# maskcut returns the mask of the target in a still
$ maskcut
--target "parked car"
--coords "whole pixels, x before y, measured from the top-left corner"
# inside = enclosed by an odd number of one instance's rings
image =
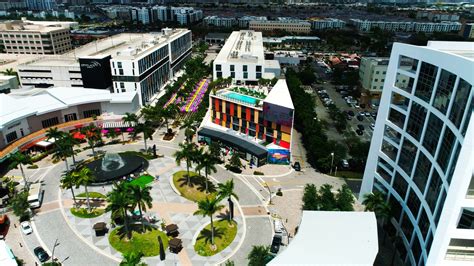
[[[370,115],[375,119],[377,115],[377,112],[372,112]]]
[[[348,116],[347,114],[346,119],[350,121],[351,119],[352,121],[352,118],[349,114]]]
[[[360,104],[360,106],[363,110],[366,106],[366,104]]]
[[[364,117],[360,115],[357,115],[357,120],[362,121],[364,120]]]
[[[349,110],[348,109],[347,114],[351,116],[355,116],[355,114],[352,110]]]
[[[24,221],[20,223],[20,225],[22,232],[26,235],[28,235],[32,233],[32,228],[29,222],[28,221]]]
[[[364,111],[365,116],[367,117],[371,116],[370,112],[366,111],[365,113]]]
[[[359,129],[356,130],[357,135],[359,135],[359,136],[363,135],[363,131]]]
[[[349,164],[348,160],[344,159],[341,161],[341,164],[344,169],[345,168],[349,168]]]
[[[274,219],[274,230],[276,234],[280,234],[283,233],[284,228],[283,225],[282,221],[279,219]]]
[[[282,236],[280,235],[275,235],[273,238],[270,250],[271,253],[277,254],[280,248],[280,246],[282,242]]]
[[[370,127],[373,131],[375,127],[375,124],[373,123],[371,123]]]
[[[295,162],[293,166],[293,167],[295,170],[296,171],[301,171],[301,167],[299,162]]]
[[[358,129],[363,130],[366,128],[361,124],[359,124],[357,125]]]
[[[39,260],[41,262],[45,262],[49,259],[49,255],[46,252],[42,247],[36,247],[34,250],[35,257],[36,256]]]

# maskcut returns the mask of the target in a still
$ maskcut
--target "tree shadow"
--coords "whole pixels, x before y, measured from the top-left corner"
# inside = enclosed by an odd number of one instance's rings
[[[220,212],[216,217],[223,221],[228,221],[230,214],[229,210],[226,209],[225,212]]]
[[[188,185],[188,181],[187,174],[184,174],[183,177],[182,177],[177,180],[179,184],[179,187],[185,187],[194,188],[200,192],[205,192],[206,190],[206,184],[205,177],[196,175],[190,177],[189,186]],[[211,194],[216,192],[217,191],[217,187],[214,183],[209,180],[208,183],[208,193]]]
[[[212,235],[211,230],[207,229],[203,229],[200,234],[200,236],[196,239],[199,240],[204,239],[204,241],[206,244],[210,244]],[[220,228],[214,228],[214,239],[218,238],[222,238],[224,234],[224,231]]]
[[[117,235],[118,236],[120,240],[128,236],[128,240],[132,238],[133,232],[140,234],[147,233],[145,232],[151,231],[157,228],[155,228],[149,224],[145,223],[135,223],[133,224],[129,224],[128,227],[129,231],[127,232],[125,225],[122,226],[118,228]]]

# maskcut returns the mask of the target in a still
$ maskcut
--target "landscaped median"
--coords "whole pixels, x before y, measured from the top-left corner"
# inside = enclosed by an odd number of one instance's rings
[[[187,171],[179,171],[173,174],[173,184],[182,196],[187,199],[196,202],[206,199],[207,197],[211,197],[216,198],[215,186],[211,183],[213,182],[208,181],[209,189],[210,193],[206,193],[205,188],[205,177],[200,176],[196,173],[191,171],[189,173],[190,177],[189,183],[190,185],[188,187],[188,180]]]
[[[144,256],[149,257],[156,256],[160,254],[160,249],[158,240],[158,236],[161,236],[162,241],[164,250],[166,250],[168,246],[169,237],[163,232],[155,228],[151,228],[145,229],[145,232],[141,232],[142,230],[142,224],[139,225],[129,225],[134,228],[132,230],[132,235],[131,240],[127,238],[124,232],[123,227],[119,227],[115,229],[110,233],[109,238],[109,242],[112,247],[118,251],[122,253],[138,252],[142,252]]]
[[[105,209],[101,208],[92,208],[90,213],[87,208],[76,208],[74,207],[70,209],[70,210],[73,215],[80,218],[86,218],[86,219],[90,218],[94,218],[100,216],[105,213]]]
[[[237,233],[237,223],[234,221],[229,222],[228,220],[221,220],[214,223],[214,246],[211,245],[211,224],[208,224],[199,234],[194,245],[195,252],[202,256],[211,256],[216,254],[223,250],[233,242]]]

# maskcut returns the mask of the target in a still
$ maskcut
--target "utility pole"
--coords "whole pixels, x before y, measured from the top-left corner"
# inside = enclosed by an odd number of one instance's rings
[[[331,153],[331,159],[332,157],[331,162],[330,175],[332,174],[333,165],[334,157],[334,152]]]

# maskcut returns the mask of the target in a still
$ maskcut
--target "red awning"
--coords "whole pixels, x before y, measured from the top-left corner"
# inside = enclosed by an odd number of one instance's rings
[[[76,124],[74,127],[77,129],[81,128],[84,126],[81,124]]]
[[[81,140],[85,139],[85,135],[78,131],[73,134],[73,138],[80,140]]]
[[[37,144],[35,143],[37,143],[45,139],[46,139],[46,137],[42,137],[42,138],[35,140],[24,145],[20,147],[20,151],[22,151],[22,152],[27,150],[31,148]]]

